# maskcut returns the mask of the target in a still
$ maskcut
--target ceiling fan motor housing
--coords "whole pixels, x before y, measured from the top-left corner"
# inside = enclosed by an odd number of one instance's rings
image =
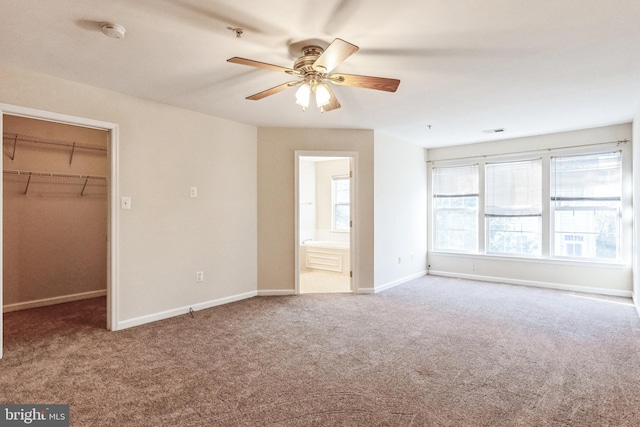
[[[318,46],[307,46],[302,49],[302,56],[297,59],[294,63],[293,70],[300,71],[303,75],[312,74],[317,74],[317,70],[313,68],[313,64],[315,63],[318,58],[325,50]]]

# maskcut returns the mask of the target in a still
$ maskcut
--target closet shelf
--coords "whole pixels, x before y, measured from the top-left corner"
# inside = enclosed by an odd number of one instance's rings
[[[15,160],[17,141],[26,142],[30,142],[40,144],[44,144],[61,147],[71,148],[69,163],[71,165],[73,160],[73,156],[76,149],[83,149],[107,152],[107,148],[95,145],[73,141],[41,137],[25,135],[14,133],[3,132],[3,142],[6,140],[13,141],[13,150],[10,159]]]
[[[61,173],[41,172],[35,171],[13,170],[4,169],[2,174],[17,176],[27,176],[27,181],[26,186],[23,194],[27,195],[32,177],[55,178],[60,178],[84,180],[80,194],[80,197],[84,195],[89,180],[102,181],[106,182],[108,177],[93,175],[71,174]]]

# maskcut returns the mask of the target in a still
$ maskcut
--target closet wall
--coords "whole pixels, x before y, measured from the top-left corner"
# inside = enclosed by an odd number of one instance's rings
[[[106,294],[107,278],[107,189],[108,161],[107,150],[108,132],[44,121],[5,115],[3,125],[3,308],[5,312]]]

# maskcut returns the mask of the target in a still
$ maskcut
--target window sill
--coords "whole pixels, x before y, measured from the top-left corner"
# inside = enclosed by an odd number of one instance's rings
[[[429,251],[428,255],[432,254],[437,256],[458,258],[477,259],[496,261],[516,262],[542,264],[553,265],[557,265],[590,267],[610,269],[622,269],[631,267],[621,262],[603,262],[592,260],[577,260],[560,258],[524,257],[501,255],[473,254],[468,253],[452,252]]]

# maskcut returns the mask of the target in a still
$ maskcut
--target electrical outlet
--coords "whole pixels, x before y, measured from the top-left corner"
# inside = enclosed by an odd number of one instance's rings
[[[196,282],[203,282],[204,278],[203,271],[197,271],[196,274]]]
[[[401,264],[402,262],[402,257],[398,256],[398,260],[397,258],[398,262],[398,264]]]
[[[190,197],[193,198],[197,198],[198,196],[197,187],[193,186],[191,187],[190,188]]]
[[[122,209],[126,210],[131,209],[131,198],[129,197],[121,197],[121,209]]]

